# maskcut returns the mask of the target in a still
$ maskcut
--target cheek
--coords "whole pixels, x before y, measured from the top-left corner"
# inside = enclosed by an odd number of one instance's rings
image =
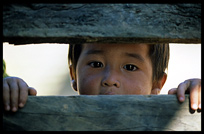
[[[90,95],[97,95],[99,94],[100,80],[100,76],[98,75],[93,75],[93,73],[89,71],[82,70],[78,72],[77,79],[77,86],[79,94]]]
[[[124,84],[124,89],[126,89],[126,94],[130,94],[145,95],[149,95],[151,93],[152,85],[151,79],[149,79],[149,77],[144,76],[146,75],[140,75],[142,74],[136,76],[139,76],[134,78],[124,80],[125,82],[124,81],[125,86]]]
[[[142,84],[141,82],[133,82],[135,83],[130,85],[132,86],[128,85],[125,85],[128,87],[124,89],[128,89],[125,91],[127,95],[128,94],[144,95],[149,95],[151,92],[151,87],[146,84]]]

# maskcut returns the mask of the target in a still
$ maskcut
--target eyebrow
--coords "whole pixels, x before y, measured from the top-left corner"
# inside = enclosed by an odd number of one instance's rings
[[[142,62],[145,62],[145,60],[141,55],[134,53],[125,53],[124,55],[126,56],[135,58]]]
[[[95,54],[100,54],[105,52],[101,50],[89,50],[84,54],[88,55]]]
[[[133,58],[137,59],[142,62],[145,62],[145,60],[141,55],[134,53],[130,53],[126,52],[125,54],[124,52],[124,56],[132,57]],[[86,55],[97,54],[102,54],[105,52],[101,50],[91,50],[93,49],[89,50],[85,53]]]

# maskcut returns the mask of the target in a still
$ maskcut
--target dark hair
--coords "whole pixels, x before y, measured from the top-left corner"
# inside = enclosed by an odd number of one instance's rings
[[[72,67],[74,70],[75,73],[76,69],[76,68],[78,60],[82,50],[82,44],[69,44],[69,48],[68,59],[68,64],[69,66],[72,65]]]
[[[156,82],[161,79],[164,74],[166,69],[168,68],[169,56],[169,44],[167,43],[165,44],[148,44],[150,45],[149,50],[149,55],[152,63],[153,73],[152,81],[155,82]],[[76,68],[78,60],[82,50],[82,44],[70,44],[69,49],[68,60],[68,64],[73,66],[74,71],[76,71]]]
[[[169,45],[168,43],[164,44],[151,44],[149,48],[149,55],[152,63],[153,73],[153,82],[156,82],[162,78],[165,73],[165,70],[168,69],[169,58],[170,54]]]

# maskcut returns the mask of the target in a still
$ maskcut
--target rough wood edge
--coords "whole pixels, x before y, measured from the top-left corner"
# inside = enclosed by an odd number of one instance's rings
[[[201,114],[196,112],[189,112],[189,97],[190,96],[186,95],[186,99],[183,103],[179,103],[175,95],[119,95],[109,96],[101,95],[97,96],[89,95],[81,95],[79,96],[41,96],[35,97],[29,96],[28,101],[24,109],[20,109],[16,114],[7,113],[3,112],[3,124],[4,130],[9,130],[14,131],[18,130],[35,131],[104,131],[201,131]]]
[[[5,38],[4,38],[3,42],[9,42],[9,44],[22,45],[36,44],[43,43],[59,43],[59,44],[63,43],[70,44],[95,43],[118,43],[116,44],[123,43],[148,43],[152,44],[163,43],[175,43],[194,44],[199,44],[201,43],[201,39],[177,39],[153,38],[137,38],[131,37],[127,38],[123,37],[49,37],[45,38],[41,37],[7,37]]]

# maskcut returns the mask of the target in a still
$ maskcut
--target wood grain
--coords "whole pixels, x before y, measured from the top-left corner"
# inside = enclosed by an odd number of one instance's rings
[[[143,95],[113,95],[109,96],[103,95],[96,96],[92,95],[80,95],[76,96],[39,96],[35,97],[29,96],[26,106],[18,111],[17,113],[11,113],[3,112],[3,124],[4,130],[9,131],[16,131],[20,130],[31,131],[201,131],[201,114],[196,111],[193,113],[189,112],[189,97],[190,96],[186,95],[186,99],[184,103],[179,103],[175,95],[149,95],[151,96]]]
[[[96,42],[105,43],[201,43],[201,4],[8,4],[3,6],[3,41],[15,44],[44,43],[98,43]]]

